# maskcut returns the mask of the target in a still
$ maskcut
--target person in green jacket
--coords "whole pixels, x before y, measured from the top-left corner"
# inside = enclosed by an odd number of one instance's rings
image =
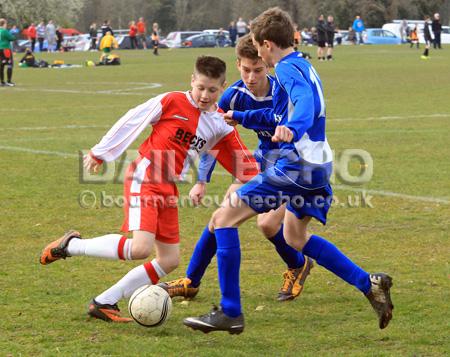
[[[11,81],[12,77],[13,67],[13,59],[11,47],[11,42],[15,40],[15,38],[7,29],[7,22],[4,18],[0,18],[0,74],[1,86],[15,86],[15,84]],[[7,82],[4,81],[4,72],[5,66],[7,69]]]

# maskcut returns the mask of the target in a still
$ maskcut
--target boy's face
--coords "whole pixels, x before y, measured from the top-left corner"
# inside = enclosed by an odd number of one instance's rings
[[[272,58],[271,50],[272,46],[271,47],[271,42],[264,40],[262,44],[259,44],[259,42],[255,40],[253,36],[252,35],[252,40],[253,44],[257,50],[258,52],[258,56],[262,58],[265,64],[266,63],[268,67],[274,67],[274,62]]]
[[[240,73],[242,79],[244,83],[250,91],[256,90],[265,84],[267,80],[268,66],[264,63],[262,59],[255,60],[243,57],[237,60],[237,67]]]
[[[222,78],[215,79],[199,73],[193,73],[191,81],[192,90],[191,94],[193,99],[198,106],[200,110],[205,111],[210,111],[218,100],[220,96],[224,91],[225,83]]]

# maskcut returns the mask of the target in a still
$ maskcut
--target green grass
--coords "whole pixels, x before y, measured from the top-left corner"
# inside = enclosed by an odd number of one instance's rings
[[[394,277],[393,299],[395,306],[394,320],[386,330],[379,331],[374,313],[360,293],[320,267],[314,268],[301,297],[293,302],[279,303],[275,300],[284,267],[271,246],[257,230],[254,219],[240,229],[243,254],[241,282],[246,325],[245,333],[236,337],[219,333],[206,335],[186,329],[181,322],[184,317],[206,312],[219,297],[215,260],[208,270],[198,297],[186,305],[175,299],[172,318],[161,328],[145,329],[136,324],[116,325],[86,319],[85,311],[88,300],[116,281],[137,263],[75,258],[46,267],[38,265],[38,256],[43,246],[69,228],[77,228],[86,237],[118,231],[122,220],[121,208],[79,208],[78,195],[85,189],[119,196],[123,190],[120,184],[83,184],[79,182],[77,150],[91,148],[118,118],[130,108],[161,92],[187,89],[195,56],[205,52],[225,58],[229,66],[228,83],[238,80],[232,49],[161,51],[161,56],[155,57],[149,52],[121,51],[123,66],[59,70],[53,69],[15,69],[16,88],[0,88],[0,207],[1,211],[0,270],[0,355],[27,356],[48,355],[201,355],[210,356],[279,355],[440,356],[449,352],[449,261],[450,191],[449,138],[450,48],[432,52],[430,61],[420,61],[418,50],[402,47],[337,47],[334,63],[313,62],[324,84],[327,107],[329,141],[337,156],[344,150],[357,148],[368,151],[374,159],[374,176],[364,187],[375,191],[371,208],[336,207],[331,210],[327,227],[312,225],[312,230],[328,238],[368,271],[387,271]],[[213,210],[204,208],[181,208],[180,213],[182,263],[168,279],[183,275],[195,242]],[[97,53],[45,54],[46,60],[63,59],[68,63],[78,64],[97,57]],[[230,181],[229,177],[216,175],[208,193],[223,194]],[[431,201],[382,195],[383,192],[431,198]],[[257,143],[254,135],[241,130],[250,149]],[[63,153],[59,157],[51,154],[17,151],[22,148]],[[354,192],[339,188],[334,192],[341,201]],[[143,83],[160,83],[163,87],[132,90]],[[191,187],[182,184],[179,191],[185,195]],[[95,93],[103,90],[119,90],[114,94]]]

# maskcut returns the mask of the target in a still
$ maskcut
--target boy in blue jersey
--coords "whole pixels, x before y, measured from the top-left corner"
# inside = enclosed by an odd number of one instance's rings
[[[219,106],[223,111],[273,108],[272,91],[274,78],[268,75],[268,67],[260,58],[249,34],[240,39],[236,47],[237,61],[237,66],[242,79],[232,84],[224,93],[219,102]],[[291,300],[299,296],[312,266],[312,260],[304,257],[302,253],[289,246],[284,239],[282,223],[285,211],[285,204],[277,209],[258,215],[257,222],[258,227],[264,235],[274,246],[276,250],[287,266],[287,270],[283,274],[284,281],[278,295],[278,301],[284,301]],[[192,298],[196,296],[199,290],[200,282],[211,260],[216,253],[216,240],[211,221],[205,228],[196,245],[188,266],[185,277],[167,282],[158,284],[169,292],[170,297],[181,296],[188,298]],[[271,139],[275,130],[275,125],[270,129],[258,130],[258,126],[248,121],[248,123],[241,123],[246,127],[254,130],[260,141],[254,155],[259,164],[262,171],[271,166],[269,155],[271,151],[278,149],[278,143],[274,143]],[[191,189],[190,196],[195,204],[200,203],[206,192],[206,183],[210,181],[210,177],[215,164],[215,158],[210,155],[203,155],[200,161],[198,173],[198,183]],[[225,196],[228,196],[238,188],[241,184],[232,184]]]
[[[244,330],[244,320],[240,300],[239,274],[240,260],[239,225],[259,213],[271,209],[269,203],[281,204],[287,200],[287,207],[284,219],[284,237],[289,244],[361,291],[368,299],[378,316],[380,328],[385,328],[392,317],[393,306],[390,296],[392,278],[383,273],[369,274],[354,263],[331,243],[319,236],[310,234],[307,228],[312,217],[325,224],[332,197],[332,192],[329,182],[332,166],[332,154],[325,135],[325,107],[321,83],[315,69],[293,49],[293,26],[289,15],[278,8],[272,8],[259,15],[251,24],[253,42],[261,58],[270,66],[275,67],[276,80],[273,92],[274,110],[265,109],[241,113],[230,111],[224,116],[228,120],[260,122],[260,127],[277,124],[272,140],[279,143],[279,155],[275,165],[261,173],[230,196],[230,200],[214,214],[212,219],[217,243],[217,257],[220,289],[222,294],[221,306],[202,316],[185,318],[184,324],[194,329],[205,332],[216,331],[225,331],[238,334]]]

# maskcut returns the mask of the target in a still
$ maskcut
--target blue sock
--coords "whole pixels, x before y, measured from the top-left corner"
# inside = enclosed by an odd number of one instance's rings
[[[280,229],[275,236],[269,239],[274,245],[279,255],[284,261],[290,269],[294,269],[298,268],[303,267],[304,263],[305,263],[305,259],[302,253],[293,248],[286,243],[283,233],[283,224]]]
[[[341,278],[350,284],[356,287],[365,294],[367,294],[371,286],[369,274],[363,270],[342,253],[335,245],[320,237],[313,235],[303,249],[304,254],[314,259],[321,265]]]
[[[215,234],[210,232],[207,225],[201,235],[195,246],[194,251],[192,255],[186,272],[186,276],[191,280],[191,284],[195,287],[199,286],[206,269],[210,263],[212,259],[216,253],[217,247],[216,241]]]
[[[217,255],[219,282],[222,295],[221,304],[222,309],[225,314],[231,317],[236,317],[241,314],[240,291],[239,280],[240,262],[241,256],[238,229],[236,228],[229,227],[215,229],[215,233],[217,242]]]

